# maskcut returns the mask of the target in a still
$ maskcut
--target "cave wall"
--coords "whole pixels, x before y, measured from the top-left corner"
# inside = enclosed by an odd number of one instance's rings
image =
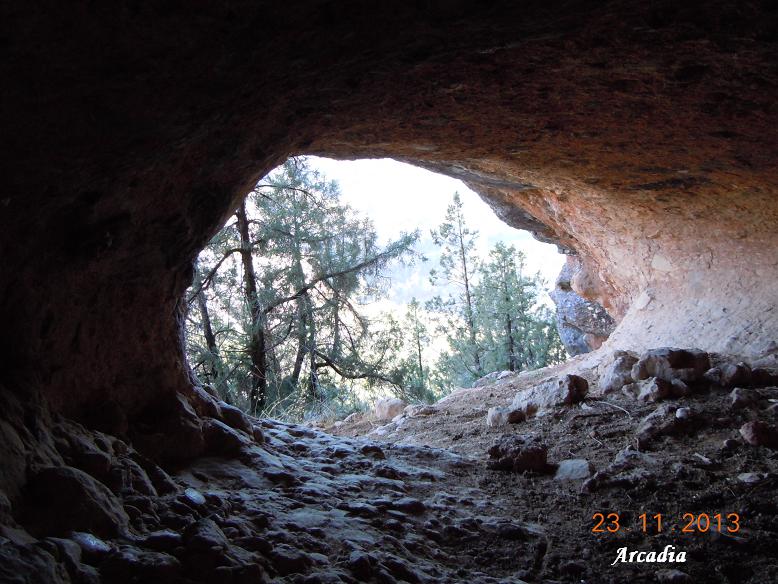
[[[255,180],[289,155],[309,153],[342,158],[389,156],[461,178],[482,194],[507,221],[578,255],[582,267],[571,283],[576,292],[605,306],[619,324],[606,346],[638,349],[665,344],[756,355],[778,332],[774,282],[778,277],[776,107],[778,16],[770,2],[565,2],[382,1],[230,2],[48,2],[3,4],[2,121],[5,148],[0,214],[0,320],[4,324],[0,350],[7,360],[0,381],[15,391],[42,389],[55,409],[118,433],[192,387],[180,340],[181,297],[191,278],[191,261]]]

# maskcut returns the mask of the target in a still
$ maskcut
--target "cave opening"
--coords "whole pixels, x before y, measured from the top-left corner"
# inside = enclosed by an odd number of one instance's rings
[[[565,259],[556,246],[536,240],[530,232],[509,227],[474,191],[458,180],[389,159],[343,161],[314,157],[295,157],[263,176],[197,258],[194,281],[187,292],[186,342],[188,363],[202,383],[210,385],[220,398],[251,413],[301,421],[312,416],[341,418],[368,407],[378,397],[389,394],[413,402],[430,403],[485,376],[540,368],[597,348],[612,330],[613,322],[598,304],[581,299],[570,287],[569,266],[559,278]],[[457,228],[465,232],[444,241],[441,230]],[[466,340],[456,330],[469,324],[473,336]],[[458,245],[467,253],[459,258]],[[467,362],[473,352],[477,363]]]

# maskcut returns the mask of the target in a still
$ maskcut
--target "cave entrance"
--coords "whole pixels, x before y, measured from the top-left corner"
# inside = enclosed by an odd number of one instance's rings
[[[312,418],[330,422],[366,408],[379,397],[393,396],[409,403],[432,403],[458,387],[468,387],[484,376],[535,369],[558,363],[569,355],[590,350],[580,333],[571,344],[569,317],[557,318],[555,302],[568,307],[574,294],[565,282],[554,288],[566,258],[555,245],[536,240],[528,231],[512,227],[499,218],[500,207],[492,208],[461,180],[390,159],[337,160],[312,156],[292,158],[262,178],[197,258],[194,281],[187,294],[187,358],[196,375],[222,399],[254,415],[300,421]]]

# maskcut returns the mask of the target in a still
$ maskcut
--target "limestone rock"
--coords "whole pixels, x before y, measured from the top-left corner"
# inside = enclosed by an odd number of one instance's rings
[[[375,419],[382,421],[388,421],[403,413],[403,411],[407,405],[404,401],[393,397],[387,397],[377,400],[374,409]]]
[[[550,379],[538,385],[533,386],[517,393],[511,405],[511,410],[523,412],[526,418],[553,407],[572,405],[581,401],[585,398],[588,390],[588,383],[584,378],[574,375],[563,375],[565,376]]]
[[[559,481],[584,480],[590,477],[594,471],[593,465],[587,459],[568,459],[560,462],[557,469],[554,479]]]

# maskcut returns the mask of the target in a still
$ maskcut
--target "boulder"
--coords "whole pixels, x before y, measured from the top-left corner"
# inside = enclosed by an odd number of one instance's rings
[[[573,256],[569,256],[556,281],[555,288],[550,295],[556,305],[557,327],[562,341],[568,353],[572,356],[587,353],[600,347],[616,327],[614,320],[598,302],[586,299],[573,289],[573,280],[581,280],[581,275],[585,274],[579,259]]]
[[[385,397],[376,401],[374,412],[376,419],[382,421],[388,421],[403,413],[403,412],[407,405],[403,400],[392,397]]]
[[[486,420],[486,425],[489,427],[498,427],[506,425],[510,423],[517,423],[522,421],[525,419],[525,415],[523,411],[514,409],[510,407],[493,407],[488,409]]]
[[[650,377],[627,385],[622,388],[623,393],[645,403],[652,403],[672,398],[676,398],[685,396],[689,394],[690,390],[686,384],[678,379],[673,379],[671,382],[661,378]]]
[[[621,352],[615,356],[611,363],[605,367],[600,376],[599,386],[600,390],[603,394],[609,394],[620,390],[626,385],[630,384],[634,381],[631,374],[633,366],[637,363],[638,358],[628,353]]]
[[[634,381],[644,380],[653,377],[670,382],[676,379],[688,384],[699,381],[711,367],[709,355],[703,351],[692,349],[681,349],[665,347],[650,350],[642,354],[631,370],[631,376]]]
[[[220,406],[222,420],[228,425],[233,428],[244,432],[249,435],[252,435],[253,431],[253,426],[247,415],[241,409],[221,401]]]
[[[754,421],[744,424],[739,431],[744,440],[749,444],[753,446],[764,446],[774,450],[778,450],[778,428],[772,425],[759,421]]]
[[[490,469],[517,472],[533,471],[538,472],[548,472],[551,468],[547,461],[548,447],[538,439],[532,436],[523,435],[502,437],[492,445],[488,451],[490,459],[487,464]]]
[[[45,525],[48,532],[64,534],[73,531],[83,531],[92,532],[102,536],[114,536],[126,530],[129,519],[120,502],[107,487],[83,471],[68,466],[43,468],[33,476],[28,487],[29,506],[32,522],[37,526]]]
[[[244,447],[249,446],[250,442],[247,436],[218,420],[208,418],[203,421],[203,433],[205,438],[206,452],[212,454],[230,457],[238,455]]]
[[[574,375],[566,375],[561,377],[550,379],[538,385],[533,386],[517,393],[511,405],[512,410],[522,412],[525,417],[530,417],[540,411],[560,406],[568,406],[582,401],[586,396],[588,389],[588,383],[584,378]]]

